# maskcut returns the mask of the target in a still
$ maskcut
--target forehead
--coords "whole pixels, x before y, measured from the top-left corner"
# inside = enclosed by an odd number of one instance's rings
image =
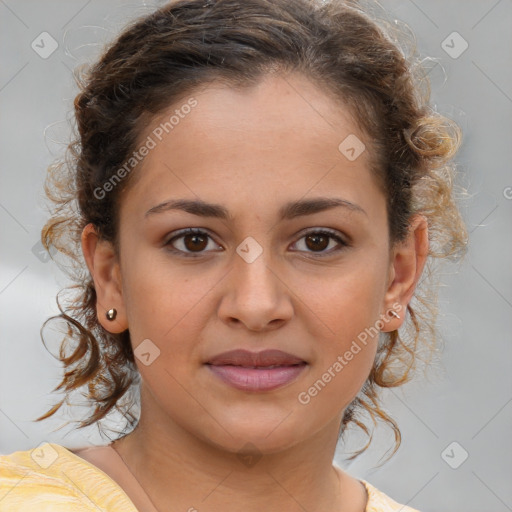
[[[128,192],[132,199],[143,202],[149,208],[157,201],[173,197],[199,197],[217,202],[224,202],[235,194],[256,205],[263,195],[267,200],[279,196],[300,197],[313,190],[324,195],[334,188],[346,190],[347,200],[360,201],[365,189],[370,195],[373,178],[370,172],[370,154],[368,142],[341,101],[336,101],[299,73],[266,77],[252,87],[236,88],[217,82],[192,92],[151,120],[139,139],[139,145],[151,139],[151,148],[136,171],[136,185]]]

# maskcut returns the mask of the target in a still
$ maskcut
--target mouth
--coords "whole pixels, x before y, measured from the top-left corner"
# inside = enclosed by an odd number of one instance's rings
[[[257,353],[238,349],[220,354],[212,358],[205,363],[208,369],[218,378],[230,386],[240,390],[256,392],[269,391],[282,387],[296,380],[308,365],[306,361],[294,355],[278,350],[265,350]]]

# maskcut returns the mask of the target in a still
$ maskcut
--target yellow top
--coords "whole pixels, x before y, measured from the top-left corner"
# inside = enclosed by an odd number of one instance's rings
[[[35,449],[15,452],[9,455],[0,456],[0,512],[99,512],[139,512],[128,496],[118,484],[104,472],[61,445],[53,443],[44,443]],[[415,509],[401,505],[365,481],[361,480],[367,490],[369,498],[365,512],[419,512]]]

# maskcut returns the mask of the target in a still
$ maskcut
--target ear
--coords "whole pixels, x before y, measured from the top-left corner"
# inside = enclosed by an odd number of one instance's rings
[[[82,251],[91,275],[93,279],[97,297],[96,302],[97,316],[100,323],[106,330],[112,333],[119,333],[125,331],[128,327],[125,307],[123,299],[119,263],[112,243],[104,240],[100,240],[93,224],[89,223],[82,231],[81,239]],[[116,318],[112,320],[107,320],[106,313],[110,308],[115,308],[117,312]]]
[[[418,214],[413,216],[409,226],[409,231],[406,239],[398,244],[392,251],[388,284],[383,304],[384,310],[381,317],[386,319],[385,325],[381,330],[385,332],[396,330],[403,324],[408,304],[411,300],[423,270],[429,252],[428,227],[427,219],[422,215]],[[391,314],[389,310],[394,310],[401,318]]]

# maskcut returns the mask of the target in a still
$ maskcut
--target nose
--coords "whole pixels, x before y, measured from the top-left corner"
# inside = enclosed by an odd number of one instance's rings
[[[285,281],[286,280],[275,263],[268,256],[268,251],[264,250],[254,261],[244,259],[237,253],[233,255],[233,267],[224,282],[224,289],[218,314],[222,321],[231,325],[242,325],[250,331],[263,331],[272,330],[281,326],[293,316],[293,306],[290,294],[290,290]]]

